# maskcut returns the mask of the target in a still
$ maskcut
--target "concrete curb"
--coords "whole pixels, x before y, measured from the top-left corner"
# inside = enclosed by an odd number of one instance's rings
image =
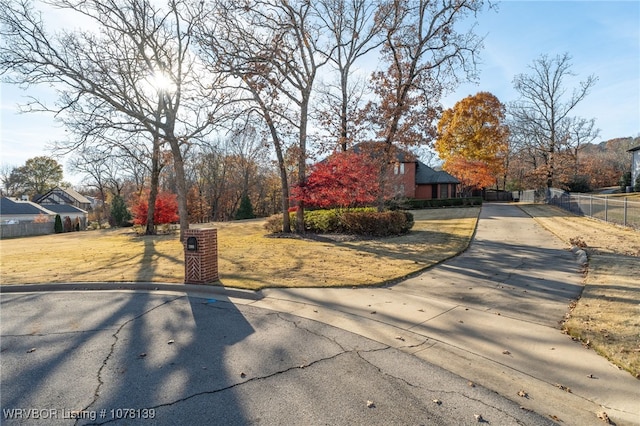
[[[217,285],[202,285],[171,283],[137,282],[115,282],[107,283],[81,282],[79,283],[47,283],[49,284],[38,283],[7,285],[0,285],[0,293],[44,292],[57,291],[146,291],[180,292],[192,295],[217,296],[232,298],[246,299],[254,301],[261,300],[264,296],[259,292],[248,290],[227,288]]]

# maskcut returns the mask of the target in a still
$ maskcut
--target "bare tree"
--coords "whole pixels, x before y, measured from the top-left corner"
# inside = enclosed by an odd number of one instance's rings
[[[457,29],[462,19],[481,10],[483,6],[482,0],[445,0],[441,1],[425,0],[414,1],[406,0],[396,0],[387,5],[391,9],[384,13],[385,40],[382,51],[382,63],[388,64],[388,69],[374,73],[372,86],[379,100],[369,105],[369,118],[378,126],[377,136],[388,145],[395,143],[407,145],[419,145],[432,140],[435,134],[434,121],[439,113],[439,101],[444,92],[454,88],[461,79],[474,79],[476,74],[476,56],[482,46],[482,41],[474,32],[474,25],[464,33]]]
[[[567,93],[566,80],[574,75],[571,70],[571,57],[567,53],[551,58],[547,55],[542,55],[530,65],[531,74],[518,74],[513,81],[515,89],[520,93],[520,99],[511,104],[510,112],[517,124],[515,134],[520,133],[520,139],[535,141],[536,148],[545,165],[545,183],[547,188],[551,188],[556,183],[556,157],[559,150],[567,147],[571,142],[576,143],[591,140],[596,137],[597,133],[593,126],[593,122],[572,118],[571,114],[574,109],[587,95],[597,80],[596,76],[590,75],[569,93]]]
[[[383,14],[391,9],[381,1],[359,0],[322,0],[315,3],[318,17],[321,19],[333,38],[333,53],[329,58],[338,75],[336,84],[325,92],[327,108],[323,113],[323,122],[331,125],[331,131],[335,127],[337,141],[342,150],[346,151],[354,136],[354,125],[360,102],[363,98],[363,91],[359,84],[360,80],[354,77],[353,73],[356,63],[363,57],[381,46],[384,41],[382,37],[382,28],[386,18]]]
[[[205,86],[210,92],[215,85],[213,74],[203,74],[191,52],[192,28],[204,16],[201,4],[194,6],[182,0],[170,0],[164,8],[149,0],[53,0],[46,2],[50,6],[74,13],[90,24],[92,28],[47,32],[40,15],[31,0],[9,0],[0,11],[0,20],[2,40],[0,47],[0,72],[7,82],[23,85],[52,84],[59,90],[58,102],[52,106],[35,99],[25,109],[53,111],[79,137],[65,146],[70,152],[83,144],[119,140],[127,141],[131,135],[147,133],[155,143],[166,142],[171,149],[176,178],[181,232],[188,228],[183,154],[193,140],[203,136],[216,116],[220,103],[212,102],[216,97],[209,94],[206,107],[199,102],[205,97],[198,95]]]
[[[289,142],[295,143],[297,162],[297,182],[305,180],[306,170],[309,111],[313,87],[319,68],[326,63],[331,53],[323,43],[323,30],[310,2],[301,0],[292,1],[280,0],[249,0],[242,2],[220,0],[215,3],[215,19],[201,29],[201,42],[211,67],[225,72],[236,78],[240,88],[246,90],[250,96],[241,99],[254,107],[245,112],[259,114],[267,125],[279,165],[282,186],[283,232],[291,232],[287,212],[289,204],[288,179],[285,160],[285,152]],[[297,215],[297,230],[303,232],[303,206],[299,207]]]

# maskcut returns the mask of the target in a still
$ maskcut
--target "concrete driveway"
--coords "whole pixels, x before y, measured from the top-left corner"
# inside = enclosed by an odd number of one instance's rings
[[[1,399],[3,424],[324,424],[526,424],[602,424],[597,413],[605,412],[617,425],[640,424],[640,387],[637,380],[560,332],[559,325],[570,302],[580,295],[582,275],[571,251],[512,204],[485,204],[473,244],[466,253],[399,284],[385,288],[335,289],[269,289],[255,293],[213,287],[148,284],[119,285],[120,291],[85,291],[114,285],[61,285],[4,289],[1,298]],[[24,419],[28,416],[49,417],[44,420]]]

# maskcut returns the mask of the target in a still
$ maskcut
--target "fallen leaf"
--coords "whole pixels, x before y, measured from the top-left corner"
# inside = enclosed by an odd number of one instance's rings
[[[482,416],[481,414],[474,414],[474,416],[477,422],[483,422],[485,421]]]
[[[369,312],[372,314],[376,314],[378,312],[374,311]]]
[[[143,358],[147,356],[147,355],[146,353],[142,353],[138,355],[140,356],[138,357]]]
[[[368,400],[366,404],[368,408],[375,408],[375,405],[373,401],[369,400]]]
[[[502,354],[509,355],[511,354],[510,351],[506,350],[505,349],[502,353]]]
[[[27,349],[27,353],[32,353],[37,350],[35,349],[37,348],[32,348],[28,350]]]
[[[405,341],[405,338],[401,336],[397,336],[394,338],[401,341]]]
[[[601,420],[608,424],[612,424],[612,423],[606,412],[599,412],[598,414],[597,412],[597,417]]]
[[[240,376],[241,378],[245,378],[246,376],[247,375],[243,372],[241,372]]]
[[[433,402],[438,405],[441,405],[442,403],[442,401],[438,399],[433,399]]]
[[[475,387],[475,383],[471,381],[469,381],[468,384],[469,387]]]
[[[522,390],[521,390],[516,394],[521,397],[528,398],[528,395],[526,391]]]
[[[174,342],[174,340],[172,339],[167,342],[169,344],[173,344]]]
[[[563,390],[569,393],[572,393],[571,389],[563,385],[559,384],[555,384],[555,386],[562,390]]]

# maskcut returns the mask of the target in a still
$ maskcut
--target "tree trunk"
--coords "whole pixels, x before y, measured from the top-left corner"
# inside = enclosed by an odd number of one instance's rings
[[[158,135],[154,136],[153,145],[152,160],[151,175],[150,190],[148,200],[148,206],[146,226],[145,235],[156,235],[155,221],[154,218],[156,201],[158,192],[160,167],[159,166],[160,146]]]
[[[178,208],[180,231],[180,241],[182,241],[184,236],[184,232],[189,229],[189,225],[187,205],[187,195],[185,171],[184,166],[184,162],[179,142],[175,136],[171,135],[172,136],[167,138],[172,150],[176,185]]]

